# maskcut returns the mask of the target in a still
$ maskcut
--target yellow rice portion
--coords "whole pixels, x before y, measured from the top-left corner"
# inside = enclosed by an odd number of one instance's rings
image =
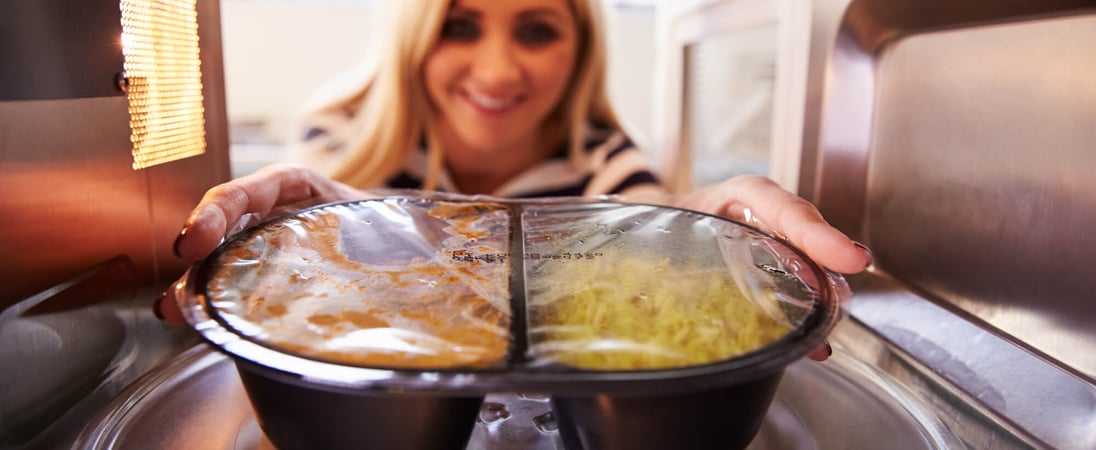
[[[788,333],[788,327],[768,314],[737,287],[731,275],[722,267],[676,267],[667,260],[632,256],[553,264],[535,284],[543,294],[531,299],[530,324],[534,357],[591,370],[659,369],[703,364],[727,359],[768,345]]]

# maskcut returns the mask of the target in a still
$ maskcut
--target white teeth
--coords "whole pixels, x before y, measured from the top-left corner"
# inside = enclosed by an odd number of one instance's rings
[[[485,109],[492,110],[501,110],[511,106],[517,103],[517,99],[513,97],[505,98],[497,98],[469,92],[466,97],[478,106]]]

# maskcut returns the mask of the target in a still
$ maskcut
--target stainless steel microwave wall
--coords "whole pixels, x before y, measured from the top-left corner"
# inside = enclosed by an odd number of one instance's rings
[[[191,337],[168,331],[150,314],[149,302],[184,269],[172,254],[171,245],[186,215],[207,188],[229,177],[228,147],[223,86],[219,6],[217,0],[198,0],[197,13],[205,119],[206,154],[135,171],[127,96],[116,87],[123,70],[120,3],[61,0],[14,0],[0,7],[0,146],[0,322],[0,448],[55,448],[74,436],[93,413],[130,382]]]
[[[856,294],[848,306],[851,325],[835,332],[837,349],[882,370],[929,403],[967,445],[977,448],[1096,448],[1096,299],[1096,256],[1096,179],[1088,174],[1096,162],[1096,1],[1088,0],[815,0],[687,0],[659,6],[660,75],[656,87],[654,150],[666,176],[684,189],[697,159],[695,137],[721,131],[698,126],[732,119],[717,114],[737,106],[726,106],[728,77],[690,62],[702,47],[722,47],[747,32],[767,27],[776,42],[774,84],[760,88],[770,97],[768,175],[815,203],[832,223],[872,248],[877,259],[870,273],[849,279]],[[730,55],[718,63],[734,66]]]
[[[1072,0],[991,1],[987,0],[941,1],[852,0],[815,2],[800,189],[832,222],[872,248],[877,261],[872,274],[853,281],[860,294],[850,305],[851,314],[933,371],[943,383],[956,386],[972,408],[981,408],[1032,445],[1062,448],[1096,448],[1096,300],[1096,177],[1090,176],[1096,160],[1096,2]]]

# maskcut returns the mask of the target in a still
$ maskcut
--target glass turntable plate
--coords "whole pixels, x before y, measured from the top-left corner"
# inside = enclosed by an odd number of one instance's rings
[[[821,363],[804,360],[789,366],[760,431],[749,449],[932,449],[955,448],[958,441],[930,410],[876,369],[837,350],[829,360]],[[187,351],[138,380],[87,426],[73,449],[178,449],[245,450],[274,449],[258,427],[232,360],[203,343]],[[468,446],[468,450],[513,449],[548,450],[562,449],[546,396],[533,394],[491,394],[485,400]]]

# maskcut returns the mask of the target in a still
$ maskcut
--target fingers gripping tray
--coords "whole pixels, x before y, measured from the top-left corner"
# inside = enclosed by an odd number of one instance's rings
[[[547,392],[567,448],[745,447],[757,431],[785,367],[819,345],[838,319],[840,309],[833,285],[844,281],[826,272],[782,240],[731,220],[669,207],[579,200],[525,201],[414,194],[319,206],[270,221],[230,238],[191,271],[181,304],[185,317],[204,339],[233,358],[263,430],[279,448],[393,446],[404,448],[464,448],[484,394],[495,392]]]

